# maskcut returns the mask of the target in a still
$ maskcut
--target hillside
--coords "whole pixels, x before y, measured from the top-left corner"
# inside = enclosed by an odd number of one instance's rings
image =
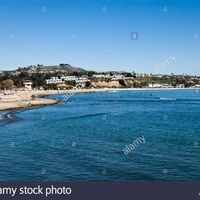
[[[80,73],[84,73],[87,71],[81,68],[74,67],[68,64],[59,64],[61,65],[49,66],[40,65],[34,66],[34,65],[26,67],[20,67],[16,70],[10,71],[2,71],[2,74],[10,73],[14,75],[18,75],[22,72],[30,74],[37,74],[35,73],[44,74],[50,74],[59,72],[67,74],[71,74],[75,72]]]

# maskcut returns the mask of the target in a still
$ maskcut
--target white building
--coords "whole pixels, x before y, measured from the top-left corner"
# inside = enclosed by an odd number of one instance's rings
[[[94,78],[105,78],[110,79],[114,76],[110,76],[110,74],[105,74],[107,75],[101,74],[97,74],[99,75],[93,75]]]
[[[27,80],[23,82],[23,84],[25,87],[26,88],[29,90],[32,90],[32,85],[33,83],[29,80]]]
[[[196,88],[200,88],[200,85],[195,85],[192,87]]]
[[[61,76],[61,79],[65,81],[75,81],[79,79],[74,76]]]
[[[170,84],[164,84],[154,83],[150,83],[149,85],[148,83],[148,88],[171,88],[174,87]]]
[[[58,84],[63,82],[62,79],[57,78],[59,77],[51,77],[51,79],[46,79],[46,83],[49,84]]]
[[[111,80],[120,80],[126,78],[122,75],[116,75],[112,76]]]
[[[78,78],[74,76],[61,76],[61,78],[55,77],[51,77],[50,79],[46,79],[46,83],[49,84],[61,84],[66,82],[64,81],[75,81],[77,83],[83,83],[91,80],[87,79],[89,78],[83,76],[83,77]]]
[[[76,80],[76,83],[82,83],[90,81],[88,78],[87,78],[82,77],[78,78],[78,80]]]

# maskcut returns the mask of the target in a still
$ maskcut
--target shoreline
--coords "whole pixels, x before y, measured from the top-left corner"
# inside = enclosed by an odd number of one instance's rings
[[[5,111],[0,111],[0,117],[1,115],[0,122],[0,126],[7,125],[5,124],[16,122],[23,120],[22,118],[16,116],[15,114],[21,112],[28,110],[36,109],[44,107],[45,105],[43,106],[35,106],[24,108],[12,109]]]
[[[15,116],[15,113],[33,109],[39,108],[50,105],[58,105],[58,101],[50,99],[46,99],[45,97],[53,95],[62,95],[72,93],[72,94],[89,93],[98,93],[102,92],[119,91],[154,91],[185,90],[194,90],[197,88],[112,88],[92,89],[84,89],[74,90],[73,88],[70,90],[58,90],[38,91],[28,91],[28,95],[26,91],[18,91],[17,94],[22,95],[28,96],[28,99],[23,100],[23,99],[18,101],[4,102],[0,101],[0,117],[1,115],[0,122],[0,126],[4,125],[8,123],[15,122],[22,120],[21,118]],[[38,97],[34,100],[30,100],[31,95],[37,95]],[[4,104],[6,106],[1,106]],[[9,96],[11,95],[7,95],[5,96]],[[7,105],[9,104],[10,106]]]
[[[1,113],[0,114],[1,114],[0,125],[1,126],[2,126],[9,123],[16,122],[21,120],[22,119],[17,117],[13,114],[17,112],[18,111],[11,110],[13,111],[9,111]]]
[[[72,94],[89,93],[98,93],[102,92],[119,91],[160,91],[181,90],[200,90],[199,88],[107,88],[97,89],[93,88],[87,89],[73,89],[73,88],[70,90],[49,90],[43,91],[45,90],[29,91],[20,91],[16,92],[17,95],[23,97],[19,100],[20,99],[15,99],[12,101],[8,101],[4,100],[3,102],[0,98],[0,114],[1,114],[7,111],[15,110],[24,109],[24,108],[29,109],[37,107],[42,107],[46,105],[55,105],[59,103],[56,100],[50,99],[45,98],[52,95],[62,95],[69,94],[74,95]],[[37,96],[38,97],[34,100],[30,99],[32,94]],[[12,95],[6,95],[6,97],[12,97]],[[27,98],[22,98],[25,96]]]

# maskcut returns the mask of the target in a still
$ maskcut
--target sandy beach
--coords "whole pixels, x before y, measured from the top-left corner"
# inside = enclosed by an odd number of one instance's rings
[[[71,89],[73,90],[49,90],[43,91],[45,90],[29,91],[24,91],[8,92],[8,94],[4,95],[1,94],[0,97],[0,113],[4,112],[4,111],[28,108],[40,107],[41,106],[57,104],[58,103],[57,101],[52,99],[40,98],[41,97],[58,94],[68,94],[73,95],[73,93],[90,93],[97,92],[108,91],[109,90],[101,89],[87,89],[75,90]],[[33,95],[37,97],[33,99],[32,97]]]
[[[37,93],[33,92],[20,92],[22,91],[14,93],[13,93],[6,95],[1,96],[0,105],[0,112],[8,110],[18,109],[29,108],[39,106],[41,106],[54,104],[58,103],[55,100],[38,98],[32,99],[31,95],[37,95]]]

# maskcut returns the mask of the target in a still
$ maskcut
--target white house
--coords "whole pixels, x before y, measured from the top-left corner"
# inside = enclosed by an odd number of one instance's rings
[[[26,88],[30,90],[32,90],[32,85],[33,83],[29,80],[27,80],[23,82],[23,84],[25,87]]]

